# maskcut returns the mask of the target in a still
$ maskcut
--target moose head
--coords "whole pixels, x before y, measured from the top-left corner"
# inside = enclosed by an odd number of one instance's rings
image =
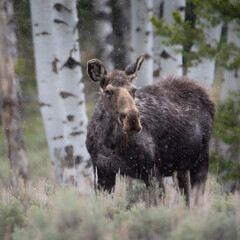
[[[111,72],[108,72],[103,62],[97,59],[92,59],[88,61],[87,66],[87,72],[90,78],[95,82],[99,82],[102,89],[102,96],[104,104],[106,110],[114,121],[121,126],[123,133],[130,135],[138,133],[142,130],[142,125],[141,127],[139,112],[135,103],[135,96],[136,88],[132,82],[137,75],[138,70],[139,70],[144,59],[144,53],[138,57],[134,63],[126,67],[125,71],[115,70]]]

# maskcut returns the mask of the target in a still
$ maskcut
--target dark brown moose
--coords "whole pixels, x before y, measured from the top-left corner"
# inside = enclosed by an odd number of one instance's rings
[[[93,59],[87,62],[87,73],[92,80],[100,83],[101,92],[88,128],[86,144],[92,159],[95,177],[95,186],[100,189],[111,191],[115,184],[115,175],[119,172],[124,175],[143,180],[148,187],[156,168],[159,176],[172,176],[176,171],[179,189],[186,194],[187,203],[189,203],[190,185],[203,192],[207,177],[209,161],[209,141],[212,130],[215,108],[215,104],[208,90],[193,80],[184,77],[178,78],[169,76],[154,84],[137,89],[132,82],[141,66],[144,59],[144,53],[137,58],[135,63],[126,67],[126,71],[115,70],[109,73],[101,60]]]

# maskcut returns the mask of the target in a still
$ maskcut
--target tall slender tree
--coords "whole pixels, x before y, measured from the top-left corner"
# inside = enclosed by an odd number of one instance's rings
[[[19,186],[18,185],[20,176],[26,181],[29,177],[28,163],[25,149],[22,131],[21,123],[20,100],[17,81],[15,74],[14,65],[14,59],[16,59],[16,48],[14,28],[11,25],[14,17],[13,14],[13,2],[9,0],[4,0],[0,2],[0,72],[0,84],[1,106],[2,120],[4,128],[7,141],[8,151],[8,157],[10,161],[13,177],[15,187]]]
[[[85,102],[84,85],[82,81],[82,74],[80,62],[80,53],[78,39],[79,39],[77,26],[78,20],[76,6],[76,1],[60,0],[55,1],[53,13],[53,40],[55,52],[55,58],[57,59],[56,68],[56,73],[58,76],[57,97],[60,104],[59,106],[60,120],[63,124],[64,158],[63,181],[65,183],[71,182],[77,186],[80,193],[89,193],[91,190],[92,175],[93,173],[90,156],[85,145],[86,138],[87,120]]]
[[[156,32],[154,28],[153,30],[153,70],[153,78],[155,82],[159,80],[161,71],[161,64],[160,62],[161,58],[161,54],[163,50],[163,47],[161,43],[161,37]],[[159,19],[160,19],[164,16],[163,15],[164,0],[157,0],[153,1],[153,14]]]
[[[91,191],[92,177],[92,168],[89,155],[85,145],[87,119],[85,105],[84,89],[80,64],[80,55],[78,43],[78,30],[77,28],[78,20],[76,8],[76,1],[58,0],[60,1],[36,0],[31,0],[33,34],[36,64],[36,69],[41,110],[43,116],[51,157],[59,183],[70,183],[76,186],[80,193],[87,194]]]
[[[215,59],[210,59],[205,57],[201,59],[201,62],[196,65],[190,67],[187,72],[186,75],[195,79],[196,79],[211,90],[214,81],[215,75]],[[222,23],[220,23],[215,26],[204,26],[203,31],[204,34],[206,39],[206,44],[210,47],[215,49],[217,44],[220,40],[222,27]],[[193,45],[191,51],[196,52],[200,51],[199,50],[199,46],[195,45]],[[201,19],[197,20],[203,23],[203,24],[208,25],[206,21],[207,20]],[[196,26],[194,27],[197,29],[200,27]]]
[[[44,0],[32,0],[31,3],[32,27],[33,31],[34,48],[35,58],[35,67],[37,80],[38,90],[39,104],[44,124],[47,139],[52,163],[54,167],[58,182],[62,185],[62,166],[64,166],[63,134],[63,123],[60,121],[59,104],[56,92],[58,84],[58,79],[56,66],[58,59],[54,55],[54,45],[52,40],[53,36],[52,29],[52,16],[53,6],[52,1]]]
[[[131,20],[131,53],[132,61],[138,57],[141,53],[145,53],[145,60],[144,64],[141,69],[141,74],[139,74],[138,81],[136,82],[137,86],[142,86],[150,84],[153,82],[153,38],[152,34],[153,32],[153,28],[151,23],[149,19],[153,12],[153,0],[131,0],[131,15],[132,13]]]
[[[111,0],[96,0],[94,1],[95,21],[95,28],[97,47],[97,57],[103,61],[104,61],[106,65],[109,70],[113,70],[114,68],[113,53],[114,48],[113,43],[113,37],[112,16],[112,5]]]
[[[160,61],[161,65],[161,76],[165,75],[166,74],[172,74],[176,76],[181,76],[183,75],[183,71],[182,66],[183,65],[182,58],[182,54],[178,52],[175,51],[176,48],[180,49],[183,47],[179,45],[173,46],[171,46],[161,45],[161,51],[160,55],[161,59]],[[172,13],[175,11],[179,11],[181,15],[182,19],[184,19],[185,1],[186,0],[170,0],[172,1],[165,0],[163,3],[162,9],[163,13],[162,16],[165,20],[169,27],[173,27],[174,21],[174,19]],[[162,40],[168,41],[163,36],[160,40],[160,41],[164,41]]]
[[[239,90],[240,88],[240,67],[232,65],[232,68],[224,70],[224,74],[221,95],[221,100],[226,100],[228,96],[229,90]],[[239,50],[240,48],[240,35],[239,37],[240,28],[239,23],[236,22],[236,20],[230,21],[227,27],[227,42],[228,44],[238,48]],[[229,60],[233,60],[233,57],[232,55]],[[234,57],[236,57],[236,53],[234,54],[235,56]]]
[[[113,37],[114,53],[113,57],[114,67],[117,69],[123,69],[131,62],[130,59],[129,49],[130,41],[130,16],[131,14],[130,1],[126,0],[122,0],[120,1],[116,0],[112,0],[112,14],[113,18],[112,23],[113,29],[113,33],[114,39]]]

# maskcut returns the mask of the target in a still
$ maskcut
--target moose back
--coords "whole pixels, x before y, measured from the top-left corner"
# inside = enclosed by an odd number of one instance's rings
[[[95,185],[100,189],[111,191],[115,184],[115,175],[119,172],[124,175],[143,180],[148,187],[151,179],[157,168],[157,177],[172,176],[176,171],[179,188],[186,196],[188,203],[190,187],[195,187],[203,192],[207,177],[209,161],[209,142],[212,129],[215,110],[215,104],[209,91],[195,81],[184,77],[180,78],[169,76],[152,85],[137,89],[132,82],[141,66],[145,54],[141,54],[133,64],[128,66],[125,71],[115,70],[109,73],[101,60],[95,59],[89,60],[87,66],[87,73],[92,80],[100,83],[101,89],[100,95],[90,122],[88,128],[86,144],[92,159],[95,177]]]

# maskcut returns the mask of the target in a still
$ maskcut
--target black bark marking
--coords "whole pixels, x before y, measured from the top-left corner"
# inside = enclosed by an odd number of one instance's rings
[[[79,124],[81,127],[83,125],[83,121],[82,120]]]
[[[70,25],[68,23],[62,20],[58,19],[54,19],[54,23],[59,24],[63,24],[67,26]]]
[[[159,77],[160,75],[160,69],[158,69],[154,71],[153,74],[154,77]]]
[[[63,136],[57,136],[52,138],[54,139],[52,140],[63,139]]]
[[[74,150],[72,145],[69,145],[65,147],[65,154],[66,152],[65,161],[65,165],[68,167],[74,167],[74,166],[79,164],[83,161],[83,157],[82,157],[78,155],[74,157]]]
[[[85,169],[89,169],[88,168],[92,167],[92,162],[90,158],[87,162],[87,163],[85,167]]]
[[[68,167],[72,167],[74,166],[73,155],[73,146],[71,145],[69,145],[65,147],[65,154],[66,152],[65,161],[65,165]]]
[[[78,105],[82,105],[83,103],[82,99],[81,101],[78,102]]]
[[[68,121],[74,121],[74,115],[68,115],[67,118]]]
[[[80,135],[85,133],[82,131],[77,131],[70,133],[71,136],[75,136]]]
[[[52,35],[48,32],[44,31],[43,32],[35,34],[36,36],[47,35]]]
[[[185,11],[186,7],[185,6],[181,6],[177,9],[180,11]]]
[[[39,105],[41,107],[52,107],[51,104],[47,104],[47,103],[40,102]]]
[[[159,10],[159,18],[163,18],[164,4],[164,3],[163,1],[160,5]]]
[[[60,96],[64,99],[69,98],[67,97],[72,97],[77,98],[77,96],[73,94],[68,92],[62,92],[64,91],[60,92]]]
[[[174,58],[166,51],[164,49],[160,55],[161,57],[165,59],[172,58]]]
[[[39,23],[35,23],[34,26],[37,26],[35,27],[39,26]]]
[[[141,30],[140,26],[139,28],[138,26],[136,29],[136,32],[140,32]]]
[[[237,78],[238,78],[238,70],[235,70],[234,77]]]
[[[105,13],[107,12],[99,11],[101,12],[97,12],[95,15],[95,18],[98,20],[102,20],[100,21],[105,20],[112,21],[112,17],[111,14]]]
[[[67,7],[60,3],[56,3],[55,2],[54,7],[57,11],[62,11],[63,9],[68,12],[71,13],[72,11],[68,8]]]
[[[57,63],[60,61],[55,57],[53,61],[52,62],[52,71],[57,74],[58,72],[57,67]]]
[[[144,58],[147,60],[152,57],[150,56],[152,55],[147,54],[146,53]],[[140,67],[139,66],[139,68],[140,68]]]
[[[77,61],[70,56],[68,59],[63,65],[60,69],[60,70],[64,68],[65,67],[67,67],[71,69],[75,68],[77,66],[81,66],[80,62]]]
[[[83,159],[81,156],[77,155],[75,158],[75,165],[77,165],[81,163]]]
[[[150,33],[150,31],[146,31],[145,34],[147,37]]]

